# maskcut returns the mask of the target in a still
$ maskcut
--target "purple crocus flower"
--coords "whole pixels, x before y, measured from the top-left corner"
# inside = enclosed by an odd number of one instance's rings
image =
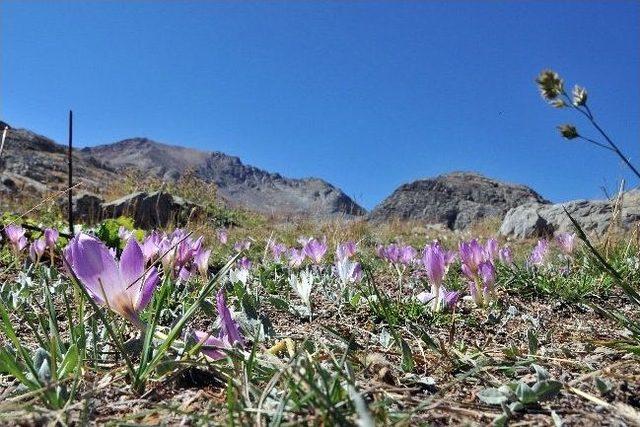
[[[499,245],[498,241],[494,238],[492,238],[487,240],[485,244],[484,250],[485,254],[485,260],[491,260],[491,261],[495,260],[495,259],[498,254],[499,250]]]
[[[307,243],[303,248],[305,255],[309,257],[315,264],[320,264],[328,248],[325,240],[321,241],[314,239],[310,239]]]
[[[17,254],[23,250],[27,246],[28,242],[25,236],[25,231],[22,227],[12,224],[5,227],[5,233],[15,253]]]
[[[224,229],[218,229],[216,232],[216,234],[217,238],[222,245],[226,244],[228,240],[228,234],[226,230]]]
[[[357,250],[356,243],[352,241],[348,241],[337,245],[336,251],[336,259],[341,260],[348,259],[355,255]]]
[[[513,263],[513,256],[511,248],[507,246],[505,246],[499,250],[498,256],[500,261],[503,265],[512,265]]]
[[[422,261],[426,271],[429,282],[433,287],[439,287],[442,283],[447,270],[447,258],[446,253],[438,243],[433,243],[433,244],[426,246],[423,253]]]
[[[59,233],[56,229],[50,228],[46,228],[44,231],[44,238],[46,246],[46,247],[51,249],[55,248],[55,246],[59,237]]]
[[[269,244],[269,248],[273,257],[273,258],[276,262],[280,261],[283,254],[287,252],[287,247],[286,245],[282,243],[270,242]]]
[[[209,260],[211,254],[211,250],[207,249],[200,248],[194,255],[194,262],[198,270],[202,276],[206,277],[208,272]]]
[[[398,262],[403,265],[410,265],[414,260],[417,255],[417,251],[410,245],[406,245],[399,248]]]
[[[395,244],[389,244],[384,250],[383,254],[387,261],[394,264],[398,264],[400,259],[401,252],[399,246]]]
[[[234,245],[234,249],[236,252],[240,252],[244,250],[248,250],[249,249],[251,245],[251,241],[246,239],[245,240],[241,240],[236,242]]]
[[[40,259],[44,253],[46,248],[46,243],[44,238],[40,238],[32,242],[30,246],[29,253],[30,258],[35,264],[39,263]]]
[[[160,247],[163,237],[159,232],[154,231],[146,237],[140,245],[146,264],[153,260],[159,255]]]
[[[237,261],[237,264],[240,269],[249,270],[250,270],[252,266],[252,262],[246,257],[243,257]]]
[[[575,248],[575,242],[576,234],[563,232],[556,235],[555,240],[562,252],[567,255],[571,255]]]
[[[378,246],[376,250],[378,256],[383,259],[392,264],[409,266],[414,260],[418,252],[410,245],[402,246],[395,244],[391,244],[385,247],[383,246]]]
[[[188,282],[191,277],[193,273],[190,269],[185,266],[181,266],[178,272],[177,278],[179,282],[183,282],[184,283]]]
[[[482,296],[485,302],[488,302],[494,294],[494,286],[496,278],[496,272],[493,263],[489,261],[485,261],[479,265],[479,275],[481,279],[482,283]]]
[[[288,252],[288,262],[291,267],[295,268],[300,266],[303,262],[306,257],[306,255],[303,249],[299,249],[291,248]]]
[[[424,266],[426,271],[428,280],[431,285],[431,293],[433,296],[433,307],[434,311],[439,310],[441,294],[440,289],[445,275],[447,271],[446,257],[446,253],[439,244],[436,242],[425,247],[422,260]]]
[[[478,267],[485,259],[485,249],[475,238],[469,242],[461,242],[459,245],[459,253],[462,264],[462,270],[465,275],[470,278],[473,278],[477,275]]]
[[[233,319],[230,311],[226,304],[224,293],[221,289],[217,295],[217,308],[220,320],[221,327],[218,336],[212,336],[212,334],[200,331],[195,331],[194,334],[199,344],[203,346],[200,351],[212,359],[217,360],[224,358],[226,353],[220,350],[231,349],[235,346],[244,347],[245,341],[236,323]]]
[[[445,256],[445,263],[447,266],[447,267],[451,265],[457,258],[458,254],[454,251],[445,250],[444,252]]]
[[[127,242],[133,235],[133,231],[127,230],[124,226],[120,226],[118,231],[118,235],[121,241]]]
[[[97,304],[103,305],[124,317],[141,329],[145,327],[139,317],[139,313],[147,306],[159,281],[159,277],[155,267],[145,272],[144,258],[138,243],[135,239],[129,239],[118,262],[109,250],[100,240],[83,233],[78,233],[64,250],[65,264],[74,274]]]
[[[529,258],[529,264],[535,266],[542,266],[545,262],[548,251],[548,241],[545,239],[543,239],[538,241],[538,242],[532,251]]]
[[[441,305],[442,306],[447,309],[452,309],[456,305],[459,300],[460,296],[460,292],[456,291],[450,291],[441,286],[441,291],[440,296],[436,300],[436,295],[430,292],[421,292],[415,297],[420,301],[425,304],[430,302],[439,309]]]

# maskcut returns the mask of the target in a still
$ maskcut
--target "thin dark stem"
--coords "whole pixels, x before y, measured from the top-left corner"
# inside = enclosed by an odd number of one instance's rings
[[[624,162],[633,172],[640,179],[640,171],[637,170],[604,131],[596,122],[590,110],[586,105],[584,110],[573,104],[567,94],[563,90],[563,94],[567,99],[572,108],[576,110],[585,116],[598,131],[605,139],[611,148]]]
[[[615,150],[611,147],[607,145],[603,144],[599,142],[583,136],[579,134],[579,138],[596,145],[602,148],[615,152]]]
[[[71,110],[69,112],[69,131],[68,148],[68,223],[71,236],[74,234],[73,200],[72,190],[73,182],[73,172],[72,151],[73,129],[73,114]]]

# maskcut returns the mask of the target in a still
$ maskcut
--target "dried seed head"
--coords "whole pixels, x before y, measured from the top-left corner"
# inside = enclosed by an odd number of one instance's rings
[[[587,100],[587,93],[586,89],[577,85],[575,85],[573,89],[572,96],[573,94],[573,104],[576,106],[582,106],[586,104]]]
[[[563,91],[563,81],[557,73],[551,70],[543,70],[540,74],[536,79],[536,82],[540,90],[541,94],[544,99],[548,101],[552,101],[556,99]]]
[[[563,137],[570,140],[578,137],[579,135],[576,127],[570,124],[564,124],[557,127],[559,131]]]

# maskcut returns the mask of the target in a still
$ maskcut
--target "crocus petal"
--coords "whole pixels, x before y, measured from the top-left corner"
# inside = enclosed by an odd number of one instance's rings
[[[44,235],[47,247],[51,248],[55,247],[57,241],[59,237],[59,232],[55,229],[51,228],[47,228],[44,232]]]
[[[193,334],[198,343],[202,345],[201,352],[209,357],[214,360],[218,360],[225,357],[225,353],[217,349],[227,348],[227,347],[224,341],[208,333],[200,331],[194,331]]]
[[[217,295],[217,309],[220,316],[222,320],[222,329],[223,335],[227,336],[231,344],[238,343],[242,346],[244,343],[244,339],[241,334],[235,322],[232,317],[229,309],[226,304],[224,293],[221,289]]]
[[[152,267],[147,274],[146,279],[143,284],[139,289],[138,297],[135,305],[136,311],[140,311],[144,309],[148,305],[152,298],[154,292],[159,282],[159,277],[158,272],[156,267]]]
[[[133,285],[141,279],[144,273],[144,256],[136,239],[129,239],[121,256],[119,266],[122,279],[127,290],[137,296],[138,287]]]
[[[444,291],[443,296],[444,303],[447,308],[453,308],[457,303],[459,299],[460,295],[460,293],[456,291]]]
[[[116,262],[113,256],[102,242],[88,235],[81,233],[74,238],[76,247],[70,252],[73,259],[71,264],[76,275],[80,281],[87,289],[92,294],[104,301],[105,295],[108,300],[109,296],[122,291],[121,281]]]

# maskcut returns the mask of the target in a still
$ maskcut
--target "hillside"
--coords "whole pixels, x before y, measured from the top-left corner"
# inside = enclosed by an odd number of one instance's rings
[[[194,171],[199,178],[216,184],[221,197],[235,205],[263,213],[325,217],[340,215],[362,215],[366,212],[342,191],[324,180],[316,178],[295,179],[286,177],[244,164],[238,158],[218,152],[207,152],[159,143],[145,138],[133,138],[110,144],[76,150],[74,154],[74,180],[83,182],[83,189],[100,194],[103,188],[118,180],[122,170],[132,170],[154,175],[166,180],[175,180],[187,171]],[[28,191],[43,192],[64,188],[67,168],[66,148],[48,138],[25,129],[10,129],[0,165],[2,192]]]

